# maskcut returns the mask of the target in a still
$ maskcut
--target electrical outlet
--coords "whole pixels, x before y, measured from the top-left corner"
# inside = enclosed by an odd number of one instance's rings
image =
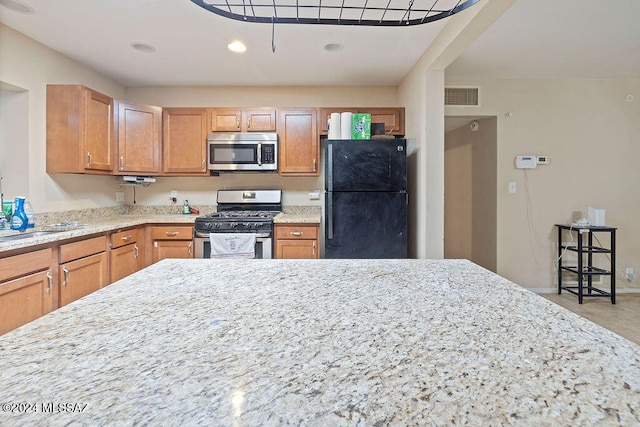
[[[628,281],[635,281],[636,279],[636,274],[634,273],[634,269],[631,267],[627,267],[625,271],[626,279]]]
[[[320,191],[318,190],[314,191],[309,193],[309,200],[319,200],[320,198]]]
[[[116,191],[116,201],[119,202],[124,202],[125,198],[125,195],[123,191]]]
[[[170,194],[170,198],[171,204],[176,204],[177,202],[178,193],[177,190],[171,190]]]
[[[517,191],[517,186],[516,182],[509,182],[508,185],[508,192],[511,193],[516,193]]]

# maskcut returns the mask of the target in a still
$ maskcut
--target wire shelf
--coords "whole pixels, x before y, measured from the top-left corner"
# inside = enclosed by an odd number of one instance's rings
[[[377,26],[408,26],[424,24],[442,19],[464,10],[481,0],[311,0],[190,0],[195,4],[215,14],[238,21],[277,24],[311,24]]]

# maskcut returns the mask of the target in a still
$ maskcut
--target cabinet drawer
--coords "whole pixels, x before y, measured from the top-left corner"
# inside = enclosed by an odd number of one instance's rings
[[[61,245],[60,248],[59,262],[63,263],[95,254],[106,251],[107,245],[107,236],[101,236],[72,243]]]
[[[276,239],[317,239],[318,235],[318,227],[314,226],[277,226],[275,229]]]
[[[12,330],[29,322],[51,311],[51,289],[53,279],[49,271],[43,271],[4,283],[0,284],[0,335]]]
[[[0,259],[0,282],[25,275],[42,270],[48,269],[52,261],[52,249],[44,249],[32,252]]]
[[[135,243],[139,241],[138,229],[129,229],[131,230],[126,230],[111,234],[111,248],[114,249],[131,243]]]
[[[154,226],[151,230],[151,240],[192,240],[193,236],[193,227],[189,226]]]

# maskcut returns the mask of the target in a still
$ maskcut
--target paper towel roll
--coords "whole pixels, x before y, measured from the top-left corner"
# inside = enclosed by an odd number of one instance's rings
[[[332,113],[330,117],[330,124],[328,136],[329,139],[340,139],[341,125],[341,120],[340,113]]]
[[[341,128],[340,139],[352,139],[352,112],[343,112],[341,115]]]

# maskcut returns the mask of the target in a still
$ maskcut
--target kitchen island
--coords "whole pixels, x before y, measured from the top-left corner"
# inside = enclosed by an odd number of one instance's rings
[[[301,425],[333,426],[348,425],[636,425],[640,423],[640,347],[468,261],[458,260],[164,260],[0,337],[0,425]]]

